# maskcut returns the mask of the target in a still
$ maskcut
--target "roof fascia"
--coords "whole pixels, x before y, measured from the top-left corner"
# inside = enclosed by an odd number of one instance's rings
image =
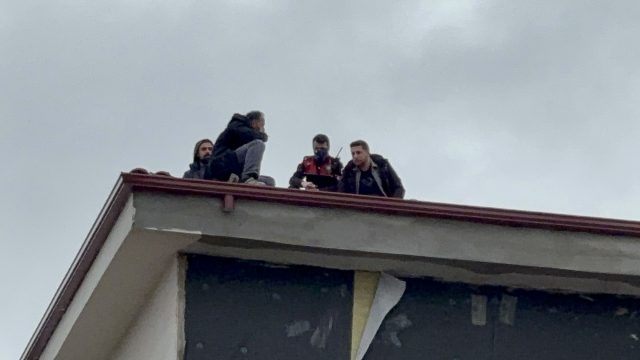
[[[338,208],[398,215],[437,218],[497,225],[592,233],[604,235],[619,235],[640,237],[640,222],[636,221],[524,211],[418,201],[325,192],[310,192],[293,189],[269,188],[240,184],[175,178],[163,176],[124,173],[121,178],[135,191],[154,191],[178,194],[217,196],[230,195],[239,198],[301,206]]]
[[[157,191],[165,193],[216,196],[230,195],[236,197],[254,200],[301,206],[338,208],[398,215],[437,218],[507,226],[539,228],[565,231],[584,232],[607,235],[618,235],[640,237],[640,222],[634,221],[502,209],[364,196],[322,192],[309,192],[291,189],[257,187],[249,185],[175,178],[166,176],[122,173],[115,185],[76,257],[21,357],[21,360],[34,360],[38,359],[96,258],[114,224],[133,191]]]
[[[21,357],[21,360],[35,360],[39,358],[56,328],[57,327],[96,258],[131,194],[131,187],[120,177],[117,181],[86,238],[53,298]]]

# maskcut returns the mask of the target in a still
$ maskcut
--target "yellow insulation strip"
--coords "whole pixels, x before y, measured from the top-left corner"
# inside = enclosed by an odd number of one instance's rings
[[[351,359],[354,360],[356,357],[358,349],[375,295],[380,277],[380,273],[376,272],[359,271],[355,271],[354,278],[353,316],[352,321],[352,334],[351,355]]]

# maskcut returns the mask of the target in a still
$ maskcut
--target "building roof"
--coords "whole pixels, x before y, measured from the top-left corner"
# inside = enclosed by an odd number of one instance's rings
[[[137,170],[130,173],[122,173],[79,252],[22,356],[22,360],[35,360],[39,358],[95,260],[132,193],[137,192],[156,192],[177,195],[194,195],[220,197],[226,197],[224,205],[232,207],[234,199],[246,199],[256,201],[307,207],[329,208],[403,216],[441,219],[524,228],[533,228],[629,237],[640,237],[640,222],[579,216],[565,215],[438,203],[320,192],[310,192],[293,189],[269,188],[238,184],[174,178],[165,173],[150,174],[143,170]]]

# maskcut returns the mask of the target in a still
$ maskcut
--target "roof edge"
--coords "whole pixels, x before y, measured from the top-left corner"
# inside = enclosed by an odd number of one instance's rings
[[[122,173],[111,192],[107,200],[38,326],[22,355],[20,360],[35,360],[39,358],[107,238],[127,200],[133,191],[155,191],[168,193],[194,195],[231,195],[240,198],[300,206],[347,209],[382,213],[386,214],[435,218],[507,226],[535,228],[612,235],[640,237],[640,222],[636,221],[524,211],[397,199],[324,192],[310,192],[293,189],[257,187],[249,185],[186,179],[138,173]]]
[[[506,226],[593,233],[605,235],[620,235],[640,237],[640,222],[636,221],[527,211],[419,201],[324,192],[312,192],[293,189],[263,187],[241,184],[234,184],[204,180],[185,179],[161,176],[124,173],[121,178],[135,191],[155,191],[178,194],[203,195],[232,195],[239,198],[301,206],[338,208],[383,213],[387,214],[445,219]]]
[[[123,181],[122,175],[120,176],[107,199],[64,278],[25,349],[20,360],[36,360],[40,358],[46,346],[87,274],[117,220],[120,213],[125,206],[131,193],[131,187]]]

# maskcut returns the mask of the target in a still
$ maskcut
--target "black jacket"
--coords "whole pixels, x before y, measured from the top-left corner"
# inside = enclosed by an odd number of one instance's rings
[[[199,156],[199,149],[202,144],[206,142],[214,144],[211,140],[207,139],[202,139],[196,143],[193,154],[193,162],[189,165],[190,169],[184,173],[183,178],[196,179],[203,179],[205,172],[207,164],[202,162]]]
[[[334,177],[315,175],[308,176],[307,181],[311,181],[318,186],[318,190],[323,191],[334,192],[338,191],[338,181],[340,174],[341,176],[343,166],[339,159],[329,157],[331,160],[331,170]],[[304,163],[300,163],[297,168],[296,172],[291,176],[289,183],[289,188],[301,189],[302,185],[302,180],[305,176],[304,167]],[[317,180],[313,181],[313,176],[317,176]]]
[[[198,162],[194,162],[189,165],[190,169],[184,173],[183,178],[188,179],[204,179],[204,177],[206,169],[206,164],[202,164],[199,160]]]
[[[240,176],[242,172],[242,166],[239,162],[235,150],[244,145],[254,140],[261,140],[266,142],[268,138],[266,134],[258,131],[252,128],[249,120],[243,115],[235,113],[224,131],[220,134],[215,143],[213,153],[205,172],[204,178],[227,181],[232,173]]]
[[[405,190],[403,187],[401,180],[390,164],[388,160],[379,155],[372,154],[371,159],[377,168],[377,173],[380,179],[379,185],[387,197],[404,198]],[[343,175],[339,183],[338,188],[339,192],[357,194],[357,186],[356,181],[359,170],[351,160],[346,166],[343,172]]]

